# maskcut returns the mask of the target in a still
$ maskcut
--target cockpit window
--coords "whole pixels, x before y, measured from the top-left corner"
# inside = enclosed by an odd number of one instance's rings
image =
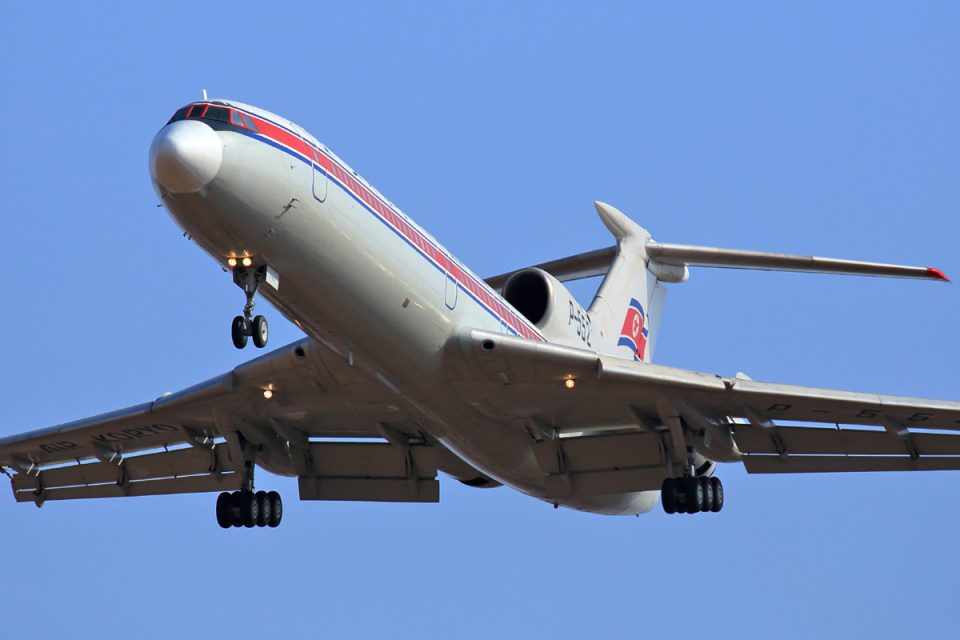
[[[185,119],[188,110],[190,109],[189,105],[176,111],[174,115],[170,119],[167,123],[168,124],[176,121]]]
[[[254,132],[258,132],[258,128],[251,117],[239,110],[205,103],[196,103],[179,108],[166,124],[185,119],[199,119],[227,123],[235,127],[248,129]]]
[[[247,128],[255,132],[258,131],[256,126],[251,117],[250,117],[245,114],[241,114],[243,119],[246,124]]]
[[[207,108],[204,118],[223,122],[230,122],[229,114],[229,110],[223,107],[213,106],[212,105]]]
[[[235,125],[256,132],[257,128],[250,117],[238,110],[230,110],[230,122]]]

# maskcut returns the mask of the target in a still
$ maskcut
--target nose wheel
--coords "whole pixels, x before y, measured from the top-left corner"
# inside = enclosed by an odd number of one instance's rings
[[[248,338],[252,338],[254,345],[259,348],[263,348],[268,343],[269,331],[268,322],[264,316],[258,315],[251,320],[241,315],[237,315],[233,320],[231,324],[231,335],[234,346],[239,349],[243,349],[247,344]]]
[[[253,316],[254,298],[261,282],[266,279],[266,267],[244,267],[239,265],[233,269],[233,278],[235,283],[243,289],[246,299],[242,315],[235,316],[231,324],[231,336],[234,346],[238,349],[245,348],[250,337],[254,344],[257,348],[264,348],[268,342],[269,332],[268,322],[265,317],[261,315]]]

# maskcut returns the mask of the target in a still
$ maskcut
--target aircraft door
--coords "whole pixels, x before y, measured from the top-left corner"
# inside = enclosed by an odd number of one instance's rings
[[[449,310],[453,310],[456,306],[458,294],[458,286],[456,281],[452,275],[448,272],[445,273],[445,304]]]
[[[328,178],[322,167],[318,161],[318,152],[314,150],[313,155],[313,195],[319,202],[324,202],[327,196],[328,184]]]

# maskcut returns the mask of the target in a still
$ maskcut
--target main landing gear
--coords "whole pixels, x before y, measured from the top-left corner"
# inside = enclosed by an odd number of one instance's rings
[[[239,491],[221,493],[218,497],[216,505],[216,515],[219,526],[223,528],[238,527],[276,527],[281,523],[283,512],[283,505],[281,496],[275,491],[268,492],[243,490]]]
[[[255,347],[262,348],[267,345],[269,330],[267,321],[264,316],[260,315],[253,317],[254,298],[259,286],[266,278],[266,267],[245,267],[239,264],[233,268],[233,278],[235,283],[242,288],[246,296],[246,303],[243,310],[243,315],[238,315],[233,319],[231,327],[231,335],[234,346],[239,349],[243,349],[247,345],[248,338],[252,337]]]
[[[256,470],[254,456],[249,444],[241,434],[236,433],[237,444],[243,458],[243,464],[237,471],[241,477],[240,490],[232,492],[224,492],[219,495],[216,504],[216,519],[221,528],[239,527],[277,527],[282,520],[283,512],[282,497],[275,491],[254,491],[254,475]]]
[[[682,478],[668,478],[664,480],[661,491],[661,498],[664,511],[669,514],[680,513],[719,512],[723,508],[724,500],[723,484],[718,477],[684,477]]]

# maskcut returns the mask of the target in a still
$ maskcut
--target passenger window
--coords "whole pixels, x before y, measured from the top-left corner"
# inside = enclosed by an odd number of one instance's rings
[[[209,106],[204,114],[204,118],[223,122],[228,122],[230,121],[228,109],[221,107],[213,106]]]

